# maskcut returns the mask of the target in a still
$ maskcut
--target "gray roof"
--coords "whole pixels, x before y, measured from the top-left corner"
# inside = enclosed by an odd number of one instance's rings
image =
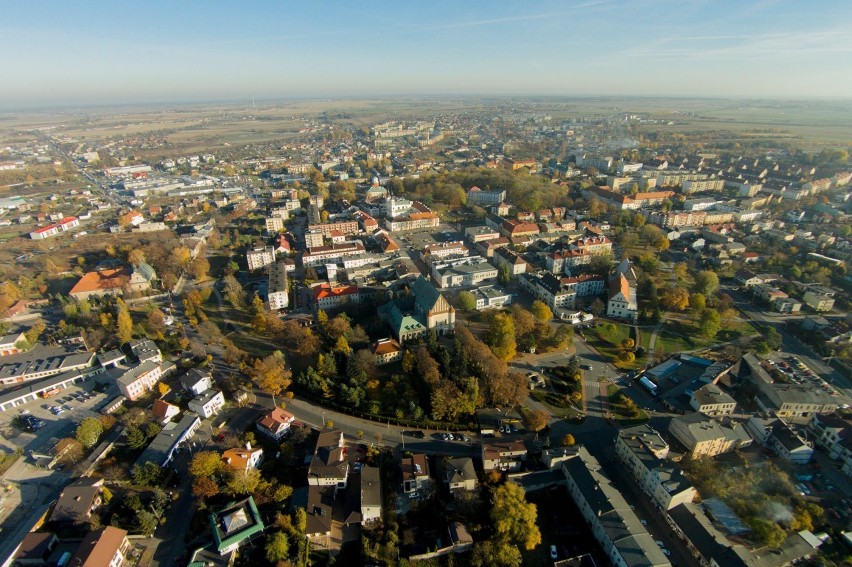
[[[200,421],[199,417],[195,415],[186,415],[177,423],[173,422],[166,425],[163,429],[151,442],[136,461],[136,464],[143,465],[147,462],[151,462],[159,466],[163,466],[168,460],[173,450],[183,439],[189,429],[195,427],[196,423]]]
[[[136,381],[139,377],[141,375],[151,371],[159,366],[158,363],[151,361],[146,361],[124,372],[116,381],[116,382],[127,386]]]
[[[375,467],[364,466],[361,470],[360,480],[361,484],[361,505],[378,506],[382,506],[381,493],[381,483],[379,469]]]

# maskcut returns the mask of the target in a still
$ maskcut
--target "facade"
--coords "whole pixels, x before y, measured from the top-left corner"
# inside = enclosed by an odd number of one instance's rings
[[[496,279],[498,274],[498,269],[491,264],[484,258],[477,256],[432,263],[431,273],[439,288],[445,288],[473,286]]]
[[[537,276],[533,274],[522,274],[519,279],[520,286],[536,298],[547,304],[550,309],[556,312],[561,309],[570,309],[574,307],[577,295],[576,291],[563,287],[560,279],[551,274],[546,274],[543,276]]]
[[[194,412],[206,419],[216,415],[225,403],[223,392],[210,389],[197,396],[190,401],[188,405],[189,410]]]
[[[295,420],[295,416],[291,413],[281,408],[274,408],[268,412],[255,423],[258,431],[270,437],[276,441],[280,441],[289,431]]]
[[[275,262],[275,252],[273,247],[265,247],[263,248],[257,248],[247,252],[246,257],[249,272],[250,271],[258,270]]]
[[[371,345],[370,349],[375,361],[376,365],[382,365],[391,363],[402,359],[403,353],[402,348],[398,342],[391,338],[387,338],[379,340]]]
[[[213,380],[212,375],[208,370],[204,370],[197,368],[193,368],[180,378],[180,382],[184,389],[194,396],[198,396],[205,391],[213,387]]]
[[[420,256],[422,261],[428,266],[433,262],[448,258],[460,256],[466,256],[468,252],[468,248],[461,242],[443,242],[437,244],[429,245],[425,247]]]
[[[268,233],[271,234],[277,233],[284,230],[284,221],[286,217],[282,218],[279,214],[274,216],[268,217],[265,220],[265,226]],[[286,215],[286,209],[284,209],[285,213]]]
[[[465,234],[469,242],[476,243],[495,239],[500,237],[500,232],[492,228],[485,226],[476,226],[465,228]]]
[[[587,250],[570,248],[551,253],[545,259],[548,270],[555,274],[569,273],[572,268],[589,264],[593,255]]]
[[[482,443],[481,453],[484,471],[497,470],[508,472],[516,472],[520,470],[528,452],[523,442],[519,441],[506,441],[504,442]]]
[[[505,200],[506,196],[506,190],[496,190],[486,191],[475,186],[467,191],[467,205],[486,207],[499,204]]]
[[[712,457],[751,445],[752,440],[742,425],[733,423],[725,425],[701,413],[693,413],[682,416],[676,416],[669,423],[669,433],[689,451],[691,457]]]
[[[635,322],[638,318],[638,305],[636,297],[635,289],[624,274],[617,274],[610,282],[610,289],[607,307],[607,316],[611,318],[624,319]]]
[[[527,263],[515,253],[506,248],[502,248],[494,251],[493,262],[496,267],[499,268],[504,265],[508,268],[509,274],[513,277],[526,272],[528,267]]]
[[[360,302],[360,295],[358,286],[332,286],[328,284],[316,284],[311,289],[313,294],[314,306],[315,310],[331,310],[339,308],[352,303],[356,303]]]
[[[808,430],[814,438],[816,444],[824,449],[830,458],[837,460],[842,471],[848,476],[852,476],[852,421],[834,414],[824,415],[814,414],[808,424]]]
[[[307,232],[317,231],[325,237],[331,237],[333,232],[340,232],[346,235],[359,234],[359,224],[357,220],[351,220],[347,221],[339,221],[324,223],[308,224]]]
[[[680,504],[690,502],[694,499],[697,493],[680,470],[668,463],[665,458],[668,454],[669,446],[652,427],[646,425],[620,430],[616,437],[615,450],[617,458],[625,465],[644,492],[663,510],[668,510]]]
[[[760,444],[770,449],[779,456],[795,464],[807,464],[811,460],[813,453],[813,448],[807,441],[800,436],[784,421],[778,418],[764,419],[753,415],[747,423],[746,427],[750,435]]]
[[[270,265],[269,271],[267,293],[267,302],[268,306],[271,311],[285,309],[289,306],[288,289],[289,287],[287,273],[287,267],[284,261],[279,261]]]
[[[802,300],[806,305],[815,311],[820,312],[826,312],[831,311],[834,305],[834,292],[827,293],[816,290],[809,290],[804,293]]]
[[[365,250],[362,243],[358,241],[352,241],[326,246],[322,246],[309,248],[302,256],[302,264],[306,267],[317,266],[325,264],[333,264],[342,262],[347,258],[354,256],[360,256],[364,254]]]
[[[153,361],[146,361],[133,368],[129,369],[115,381],[121,394],[125,396],[129,401],[134,401],[153,389],[160,379],[162,375],[162,370],[161,365]]]
[[[714,416],[729,415],[734,413],[736,406],[736,402],[731,396],[724,392],[715,384],[710,383],[703,386],[692,393],[690,400],[690,405],[694,410],[709,416]]]

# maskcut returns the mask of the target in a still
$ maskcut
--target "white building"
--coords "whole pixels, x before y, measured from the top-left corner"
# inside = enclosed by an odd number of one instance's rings
[[[494,286],[483,286],[470,290],[476,300],[476,311],[495,308],[501,308],[512,303],[512,294],[504,289]]]
[[[162,370],[160,364],[152,361],[146,361],[133,368],[126,371],[116,380],[117,385],[121,394],[125,396],[129,401],[134,401],[153,389],[160,379],[162,375]]]
[[[275,252],[273,247],[265,247],[263,248],[257,248],[247,252],[246,257],[249,272],[260,269],[275,262]]]
[[[279,310],[287,308],[289,304],[288,293],[288,286],[287,267],[284,261],[279,261],[270,265],[269,271],[267,295],[267,301],[269,309],[273,311]]]
[[[205,419],[217,414],[219,410],[223,407],[225,402],[224,397],[221,391],[214,390],[210,389],[203,392],[188,403],[189,410],[193,411]]]
[[[619,267],[610,282],[609,298],[607,305],[607,316],[611,318],[623,319],[634,322],[638,319],[638,304],[636,295],[635,276],[632,270],[629,266],[628,261],[624,260]]]

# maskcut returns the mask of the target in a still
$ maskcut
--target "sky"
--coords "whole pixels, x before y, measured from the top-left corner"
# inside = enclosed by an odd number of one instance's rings
[[[0,108],[225,100],[270,100],[300,97],[354,97],[384,95],[486,95],[776,97],[852,97],[852,0],[671,0],[449,1],[436,0],[339,1],[99,0],[0,0],[0,55]]]

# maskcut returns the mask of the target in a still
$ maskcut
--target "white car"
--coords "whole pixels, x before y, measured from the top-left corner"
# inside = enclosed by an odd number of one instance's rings
[[[550,555],[551,559],[555,560],[558,558],[558,554],[556,545],[551,545],[550,548]]]

